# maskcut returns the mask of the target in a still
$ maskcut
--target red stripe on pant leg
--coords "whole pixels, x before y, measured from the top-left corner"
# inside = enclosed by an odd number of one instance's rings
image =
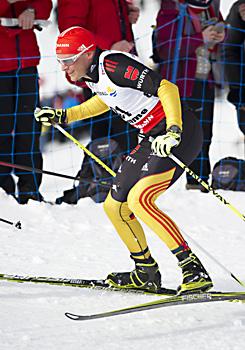
[[[153,205],[151,199],[159,190],[165,189],[167,188],[159,188],[154,191],[155,192],[152,191],[147,194],[146,195],[144,200],[149,210],[152,214],[151,215],[155,214],[155,217],[158,217],[158,220],[175,241],[179,244],[183,241],[183,238],[180,234],[179,236],[180,233],[177,228],[170,219],[170,218],[167,217],[159,210]],[[148,198],[149,196],[151,196],[149,201]],[[160,220],[161,218],[162,220],[162,221]]]
[[[159,192],[160,192],[158,187],[157,189],[150,189],[152,190],[146,194],[148,200],[148,197],[151,193],[151,196],[148,201],[149,203],[150,201],[151,205],[157,214],[159,214],[159,216],[163,217],[163,220],[169,223],[172,228],[172,230],[176,231],[177,236],[179,234],[180,234],[179,238],[183,238],[178,228],[172,220],[165,214],[156,207],[152,201],[152,197]],[[160,190],[162,190],[161,188]],[[154,190],[154,192],[152,191]]]
[[[151,208],[148,208],[144,203],[144,199],[142,202],[142,194],[140,197],[140,203],[144,210],[164,228],[169,234],[178,245],[181,245],[181,241],[180,243],[177,238],[173,235],[171,231],[170,232],[167,226],[166,228],[165,221],[164,222],[160,220],[159,219],[159,215],[154,215],[154,211],[151,212]],[[164,189],[165,189],[165,186],[161,188]],[[157,214],[159,214],[158,211]],[[181,240],[182,242],[182,237]]]
[[[176,236],[179,238],[183,245],[184,244],[185,244],[184,238],[178,228],[173,221],[169,218],[157,208],[153,205],[149,206],[149,209],[156,213],[157,216],[162,218],[164,222],[165,222],[172,227],[172,228],[175,232]],[[143,196],[148,194],[148,190],[150,194],[153,190],[154,191],[156,192],[153,195],[157,193],[158,190],[159,191],[164,189],[159,189],[159,186],[161,186],[168,184],[173,180],[171,179],[168,180],[166,180],[159,183],[148,186],[141,195],[140,198],[141,202],[141,206],[143,204],[142,200]],[[157,186],[157,192],[155,189]]]
[[[172,220],[166,216],[166,215],[153,205],[152,204],[153,208],[157,214],[158,215],[164,218],[162,219],[172,226],[173,230],[175,230],[177,235],[179,235],[179,237],[182,241],[183,238],[178,228]],[[155,187],[159,187],[163,182],[162,183],[153,185],[146,188],[144,192],[143,191],[142,196],[143,196],[145,192],[147,197],[150,193],[154,191],[150,199],[150,202],[152,202],[151,199],[158,191],[159,193],[159,188],[155,189]],[[168,181],[170,184],[171,180],[166,180],[165,183]],[[148,193],[149,189],[151,191]],[[162,190],[161,188],[160,190]]]
[[[154,191],[156,192],[152,193],[147,203],[150,203],[149,207],[154,213],[160,217],[162,217],[163,221],[168,225],[176,237],[181,240],[182,243],[180,244],[184,244],[186,242],[182,240],[184,239],[180,232],[178,228],[172,220],[156,207],[152,201],[152,197],[159,191]]]
[[[179,237],[179,231],[177,227],[174,224],[169,218],[165,217],[163,213],[159,211],[153,206],[148,204],[147,200],[149,195],[154,191],[153,195],[161,190],[167,189],[169,184],[171,180],[167,180],[159,184],[154,185],[145,189],[145,190],[140,197],[140,203],[146,212],[162,225],[170,235],[177,243],[179,246],[183,241],[183,236]],[[173,227],[173,224],[176,231],[177,232],[171,232],[167,226],[166,227],[166,223],[169,227],[169,220],[171,223]],[[159,217],[162,217],[163,221],[159,221]],[[146,196],[146,200],[144,199],[143,198],[144,194]],[[155,189],[156,185],[159,188]],[[180,243],[178,240],[178,237],[180,239]],[[146,205],[143,205],[145,201]],[[149,194],[147,192],[150,190]],[[165,182],[165,185],[161,185],[164,184]]]

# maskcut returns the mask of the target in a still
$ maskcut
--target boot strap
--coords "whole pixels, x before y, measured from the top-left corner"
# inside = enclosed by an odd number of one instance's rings
[[[178,266],[182,268],[182,269],[187,265],[190,263],[195,261],[196,259],[196,257],[191,254],[187,257],[187,258],[178,263]]]

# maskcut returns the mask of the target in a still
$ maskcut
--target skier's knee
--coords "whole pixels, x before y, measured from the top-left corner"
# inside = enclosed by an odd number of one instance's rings
[[[126,202],[121,202],[117,201],[114,199],[113,198],[110,193],[109,193],[103,205],[104,207],[104,209],[108,217],[113,221],[116,219],[118,220],[127,221],[129,218],[129,210]]]
[[[103,204],[103,206],[104,210],[108,217],[110,217],[110,216],[115,214],[115,210],[116,211],[118,210],[117,206],[117,202],[113,199],[110,193],[109,193],[106,199]]]
[[[133,187],[129,193],[127,199],[128,206],[131,211],[135,213],[137,212],[137,209],[140,203],[140,197],[141,193],[138,191],[136,187]]]

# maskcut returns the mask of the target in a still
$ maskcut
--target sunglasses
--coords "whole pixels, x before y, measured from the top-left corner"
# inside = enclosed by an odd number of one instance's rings
[[[84,45],[82,45],[83,49],[81,52],[73,56],[65,58],[57,58],[57,61],[62,65],[70,66],[71,65],[83,54],[89,50],[93,45],[92,43],[91,45],[87,47]]]
[[[84,52],[81,52],[73,56],[65,58],[57,58],[57,60],[60,64],[64,66],[64,65],[69,66],[73,64],[83,53]]]

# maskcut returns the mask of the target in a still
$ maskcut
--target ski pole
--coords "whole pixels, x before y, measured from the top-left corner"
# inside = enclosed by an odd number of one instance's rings
[[[223,203],[226,205],[234,212],[244,221],[245,221],[245,216],[243,215],[235,208],[229,203],[219,194],[210,186],[197,175],[182,162],[175,156],[172,153],[168,156],[173,160],[182,168],[196,180],[206,189],[210,192],[216,197]],[[245,287],[245,283],[243,282],[230,271],[221,263],[213,256],[202,247],[192,238],[183,230],[181,229],[185,236],[189,239],[202,251],[212,260],[218,265],[235,280],[242,286]]]
[[[210,192],[214,194],[220,201],[229,207],[240,217],[245,221],[245,216],[243,215],[220,195],[200,178],[190,169],[176,157],[170,153],[169,157],[174,160],[177,164],[192,176],[200,183]],[[91,152],[83,145],[59,125],[58,124],[54,124],[52,125],[56,128],[68,138],[72,141],[87,154],[99,164],[114,177],[116,176],[115,172],[107,166],[97,157]],[[189,238],[198,246],[200,250],[204,250],[202,251],[213,260],[225,271],[242,286],[245,287],[245,283],[243,282],[238,278],[223,265],[203,248],[199,245],[189,236],[185,233],[185,235]]]
[[[12,222],[2,218],[0,218],[0,221],[10,225],[14,225],[17,229],[21,229],[21,222],[19,221],[16,223],[15,224]]]
[[[191,237],[181,228],[181,230],[186,237],[196,245],[199,249],[200,250],[207,256],[212,260],[219,266],[220,266],[223,271],[224,271],[232,278],[242,286],[245,287],[245,283],[237,277],[227,268],[212,255],[206,250],[201,246]]]
[[[216,191],[204,181],[190,169],[181,161],[175,156],[172,154],[170,154],[169,157],[170,158],[183,169],[188,173],[206,189],[222,202],[222,203],[228,207],[238,216],[244,221],[245,221],[245,215],[241,214],[236,208],[225,199]],[[58,124],[51,124],[56,128],[64,135],[72,141],[89,156],[93,159],[99,164],[109,173],[114,177],[116,176],[116,173],[111,169],[103,162],[91,152],[83,145],[76,139],[65,130]]]
[[[52,125],[57,129],[64,135],[72,141],[89,156],[100,165],[111,175],[114,177],[116,176],[116,173],[111,169],[102,161],[96,156],[91,152],[75,138],[60,126],[61,125],[55,124],[53,123]]]
[[[244,215],[241,213],[231,204],[216,191],[204,181],[196,174],[189,168],[178,158],[172,154],[170,154],[169,157],[170,158],[184,170],[184,171],[190,175],[198,182],[209,192],[211,193],[225,205],[229,208],[238,216],[244,221],[245,221],[245,215]]]
[[[189,168],[181,161],[175,156],[172,153],[168,156],[185,171],[189,174],[197,181],[206,189],[222,202],[222,203],[228,207],[238,216],[244,221],[245,221],[245,215],[242,214],[231,204],[216,191],[204,181]],[[59,125],[57,124],[51,124],[56,128],[64,135],[72,141],[89,156],[93,159],[100,165],[110,174],[114,177],[116,176],[116,173],[111,169],[103,162],[91,152],[83,145]]]
[[[34,168],[27,166],[11,163],[8,163],[0,161],[0,165],[17,169],[24,170],[30,172],[32,172],[44,174],[51,175],[55,176],[70,179],[77,180],[81,179],[78,177],[74,177],[67,175],[54,172],[42,170],[37,168]]]
[[[49,171],[43,170],[36,168],[34,168],[27,166],[11,163],[8,163],[0,161],[0,165],[17,169],[26,170],[24,171],[39,173],[43,174],[50,175],[63,178],[75,180],[78,180],[83,183],[86,184],[94,183],[97,184],[99,183],[102,187],[110,187],[110,185],[105,181],[87,180],[83,179],[80,177],[79,176],[75,177],[67,175]]]

